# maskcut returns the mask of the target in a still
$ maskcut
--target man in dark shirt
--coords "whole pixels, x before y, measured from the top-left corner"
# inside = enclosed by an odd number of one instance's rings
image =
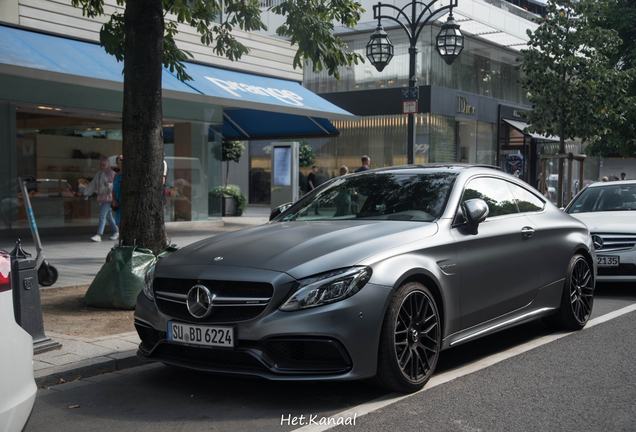
[[[370,169],[369,165],[370,163],[370,158],[366,155],[365,155],[361,157],[362,166],[355,170],[355,174],[356,173]]]
[[[317,179],[316,175],[318,171],[318,167],[317,166],[313,166],[311,171],[308,175],[307,180],[307,193],[311,192],[314,189],[319,185],[317,183]]]
[[[311,192],[314,189],[319,185],[317,175],[318,171],[318,167],[316,166],[312,166],[312,170],[309,174],[307,178],[307,193]],[[320,201],[317,201],[314,207],[315,213],[316,215],[320,215],[319,209],[320,205]]]

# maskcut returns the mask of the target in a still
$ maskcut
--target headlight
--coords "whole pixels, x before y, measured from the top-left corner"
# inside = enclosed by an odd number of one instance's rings
[[[144,281],[143,292],[147,298],[154,301],[153,288],[153,283],[155,275],[155,265],[148,268],[144,276]]]
[[[285,303],[278,308],[282,311],[292,311],[319,306],[339,301],[350,297],[358,292],[370,279],[372,271],[369,267],[352,267],[352,268],[337,270],[321,274],[308,278],[299,281],[295,291]]]

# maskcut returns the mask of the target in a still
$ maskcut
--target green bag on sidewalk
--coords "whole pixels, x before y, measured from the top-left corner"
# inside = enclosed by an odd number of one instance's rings
[[[163,258],[178,249],[172,245],[156,256],[147,248],[122,246],[113,248],[110,252],[106,262],[102,267],[89,287],[85,295],[86,304],[93,307],[123,309],[135,309],[137,296],[143,289],[145,271],[156,262],[158,258]]]

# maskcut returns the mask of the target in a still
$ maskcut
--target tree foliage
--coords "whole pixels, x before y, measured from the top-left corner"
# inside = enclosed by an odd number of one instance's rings
[[[595,0],[549,0],[546,17],[537,19],[538,27],[534,32],[528,30],[528,49],[522,50],[523,58],[519,59],[519,66],[525,74],[520,83],[527,92],[533,110],[525,113],[529,124],[528,131],[560,137],[560,153],[565,153],[565,139],[581,138],[584,142],[597,140],[608,134],[611,127],[626,122],[625,113],[632,102],[627,92],[630,73],[616,69],[609,57],[617,52],[620,42],[616,30],[598,27],[592,18],[602,13],[603,5]],[[558,204],[562,204],[562,182],[558,182]],[[563,160],[560,160],[559,175],[563,177]]]
[[[316,159],[314,150],[306,143],[306,139],[300,143],[299,150],[299,167],[309,167],[313,165]]]
[[[238,60],[250,50],[232,35],[233,28],[249,31],[268,30],[261,18],[259,0],[162,0],[165,20],[164,27],[164,49],[163,64],[182,81],[190,80],[184,62],[193,57],[190,52],[179,48],[175,40],[179,23],[187,24],[199,33],[201,43],[212,46],[217,55],[226,57],[233,61]],[[276,30],[277,35],[288,37],[298,48],[293,65],[302,68],[307,58],[313,60],[313,70],[327,69],[329,73],[339,79],[338,66],[356,64],[362,59],[361,55],[350,51],[341,39],[333,35],[333,21],[351,28],[357,23],[363,10],[360,3],[350,0],[317,0],[303,1],[285,0],[270,8],[272,12],[285,16],[287,21]],[[107,52],[115,56],[118,61],[123,61],[125,53],[124,42],[125,38],[124,13],[114,12],[100,30],[100,42]],[[104,15],[104,0],[72,0],[73,6],[82,8],[84,16],[93,18]],[[116,0],[119,6],[126,6],[126,0]]]
[[[528,94],[533,110],[525,113],[531,125],[528,130],[569,139],[580,138],[588,141],[603,132],[608,120],[620,122],[627,103],[626,74],[615,69],[608,56],[617,52],[620,41],[615,31],[591,25],[587,17],[599,12],[600,5],[594,0],[584,0],[577,2],[566,0],[549,1],[548,8],[548,17],[537,19],[539,26],[535,32],[528,31],[529,38],[528,49],[522,51],[524,56],[520,61],[520,67],[525,75],[521,80],[521,84]]]
[[[589,154],[607,156],[613,156],[632,157],[636,156],[636,105],[634,101],[636,94],[636,0],[600,0],[604,12],[592,17],[594,24],[603,28],[615,30],[622,41],[616,52],[609,56],[611,62],[618,69],[630,74],[631,83],[627,86],[627,94],[633,103],[627,105],[624,115],[625,121],[618,124],[613,124],[608,127],[605,134],[594,141],[585,151]]]
[[[225,185],[227,188],[228,184],[230,162],[239,163],[245,148],[243,142],[234,140],[228,140],[218,144],[212,148],[212,152],[215,159],[219,160],[218,155],[220,154],[221,158],[220,160],[227,163],[226,168],[226,180]],[[218,145],[222,146],[219,153],[218,149]]]
[[[362,10],[359,3],[349,0],[315,0],[295,1],[290,0],[282,2],[270,9],[275,13],[286,17],[286,22],[276,30],[277,35],[290,37],[293,44],[297,44],[299,48],[294,59],[294,67],[303,66],[305,59],[311,59],[313,63],[313,71],[321,71],[326,68],[329,74],[339,79],[338,66],[356,64],[363,57],[359,54],[349,51],[345,43],[337,37],[333,36],[334,28],[333,21],[337,22],[351,28],[358,22]]]
[[[105,50],[124,63],[123,151],[127,166],[136,168],[125,170],[122,188],[122,201],[121,238],[124,245],[136,244],[158,252],[165,246],[166,234],[163,222],[162,157],[163,153],[161,67],[166,67],[182,81],[190,80],[185,62],[192,54],[178,47],[175,39],[179,24],[189,25],[198,32],[202,44],[212,46],[214,52],[233,61],[238,60],[249,51],[232,33],[233,28],[249,31],[266,30],[258,0],[137,0],[133,1],[117,0],[117,4],[124,8],[124,12],[115,11],[101,28],[100,41]],[[279,35],[289,37],[299,50],[294,60],[294,67],[303,67],[305,59],[312,59],[314,70],[326,69],[338,78],[337,67],[357,63],[363,56],[349,52],[343,42],[332,33],[334,20],[346,26],[353,27],[363,11],[360,4],[352,0],[284,0],[270,10],[285,17],[285,23],[276,31]],[[104,0],[71,0],[73,6],[82,8],[84,15],[91,18],[105,15]]]
[[[220,144],[221,146],[221,161],[226,162],[232,161],[237,163],[241,161],[240,160],[245,149],[244,145],[242,141],[224,141]],[[218,152],[213,149],[214,157],[218,159]]]
[[[602,13],[598,15],[591,17],[593,23],[603,28],[615,30],[622,42],[615,53],[610,56],[611,62],[617,65],[617,69],[626,70],[636,68],[636,0],[599,0],[602,6]]]

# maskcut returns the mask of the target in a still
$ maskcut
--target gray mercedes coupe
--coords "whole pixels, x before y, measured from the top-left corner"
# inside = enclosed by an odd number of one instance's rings
[[[253,375],[275,380],[340,380],[369,379],[390,391],[413,392],[422,388],[434,372],[440,351],[531,320],[542,319],[551,327],[577,330],[585,326],[592,312],[597,263],[591,237],[585,224],[562,212],[524,182],[493,167],[453,164],[445,165],[416,165],[379,169],[333,178],[290,206],[275,210],[268,224],[202,240],[176,251],[148,270],[135,313],[135,325],[141,339],[138,355],[144,361],[159,362],[208,372]]]

